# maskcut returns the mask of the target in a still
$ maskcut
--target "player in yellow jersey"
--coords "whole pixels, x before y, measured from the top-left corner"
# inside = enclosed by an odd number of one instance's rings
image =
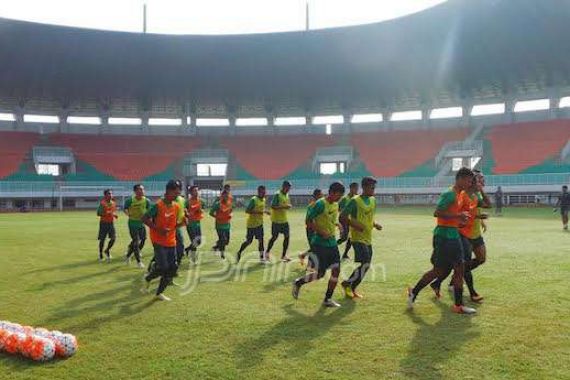
[[[308,221],[315,233],[312,240],[312,246],[314,250],[310,257],[311,265],[315,270],[295,280],[292,289],[292,296],[297,300],[301,287],[305,284],[314,281],[323,277],[327,270],[331,269],[331,276],[329,280],[323,303],[324,307],[339,307],[341,305],[332,299],[333,294],[338,282],[338,278],[340,273],[340,255],[335,234],[336,227],[342,228],[338,222],[338,201],[343,195],[345,191],[344,185],[339,182],[335,182],[330,185],[328,194],[326,198],[322,198],[315,203],[308,216]]]
[[[313,252],[312,244],[312,240],[314,235],[314,231],[308,221],[308,216],[317,201],[323,197],[322,190],[317,188],[313,190],[312,198],[307,207],[305,219],[306,234],[308,245],[308,250],[299,254],[300,265],[304,267],[305,263],[305,258]]]
[[[265,260],[270,260],[270,252],[280,233],[284,235],[283,248],[281,259],[284,262],[288,262],[292,260],[287,255],[290,237],[290,227],[288,221],[288,210],[292,208],[288,193],[291,188],[291,183],[288,181],[284,181],[280,190],[273,196],[271,204],[271,218],[272,224],[271,235],[265,255]]]
[[[265,201],[266,191],[265,186],[261,185],[257,187],[257,195],[251,198],[251,199],[247,206],[245,211],[247,215],[247,228],[246,239],[242,244],[237,254],[237,262],[240,261],[243,251],[252,243],[254,238],[258,241],[258,251],[261,263],[265,263],[264,256],[264,238],[263,217],[266,213],[268,215],[271,213],[265,209],[266,205],[266,199]]]
[[[362,195],[358,195],[351,198],[349,202],[341,212],[340,221],[343,226],[350,226],[351,240],[355,253],[355,261],[361,265],[355,269],[348,279],[341,284],[347,298],[362,298],[363,296],[355,290],[362,281],[371,264],[373,255],[372,242],[372,231],[375,229],[379,231],[382,229],[381,225],[374,220],[374,216],[376,207],[375,188],[377,181],[371,177],[364,177],[361,182],[362,190]]]

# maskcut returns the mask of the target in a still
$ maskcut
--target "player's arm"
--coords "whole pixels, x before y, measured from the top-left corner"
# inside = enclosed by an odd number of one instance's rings
[[[255,208],[255,202],[253,198],[251,198],[245,210],[246,213],[252,215],[262,215],[263,213],[263,211],[256,211]]]
[[[356,219],[357,213],[356,201],[352,199],[348,203],[344,208],[341,213],[340,219],[341,223],[347,224],[352,228],[353,228],[357,231],[364,231],[364,226]]]
[[[164,235],[168,232],[166,229],[160,229],[156,226],[155,221],[155,217],[156,217],[158,213],[158,209],[156,205],[153,205],[145,214],[142,218],[142,222],[146,225],[151,229],[153,229]]]
[[[123,211],[125,215],[130,216],[129,213],[129,209],[131,205],[132,201],[130,198],[126,200],[123,206]]]
[[[317,217],[324,212],[324,205],[322,202],[318,202],[309,212],[308,217],[307,215],[308,224],[314,232],[321,236],[322,238],[327,239],[331,236],[326,230],[324,230],[317,225],[316,220]]]
[[[103,216],[103,207],[100,203],[97,209],[97,216]]]
[[[284,204],[282,206],[279,202],[279,197],[278,195],[274,195],[272,199],[271,205],[271,209],[275,210],[290,209],[292,205],[288,204]]]
[[[455,202],[455,194],[451,191],[442,194],[439,199],[434,213],[434,217],[451,220],[458,220],[464,222],[468,221],[469,215],[469,211],[463,211],[459,213],[453,212],[449,210],[450,206]]]
[[[559,197],[554,207],[554,211],[558,211],[557,210],[560,206],[561,205],[562,197]]]
[[[209,214],[211,217],[215,217],[216,213],[219,209],[219,202],[217,199],[212,206],[209,212]]]
[[[482,199],[479,205],[479,207],[483,208],[488,209],[492,208],[492,204],[490,199],[486,193],[481,189],[480,191]]]

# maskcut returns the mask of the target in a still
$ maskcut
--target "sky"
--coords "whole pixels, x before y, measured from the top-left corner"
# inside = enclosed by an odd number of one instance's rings
[[[229,34],[279,32],[305,29],[305,16],[306,2],[309,2],[310,28],[315,29],[369,23],[391,19],[420,11],[443,2],[446,0],[0,0],[0,17],[62,25],[131,32],[141,32],[143,23],[143,4],[147,3],[147,32],[152,33],[175,34]]]

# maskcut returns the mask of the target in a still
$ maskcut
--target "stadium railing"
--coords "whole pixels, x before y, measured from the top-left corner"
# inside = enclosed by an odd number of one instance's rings
[[[99,196],[104,188],[117,189],[121,195],[127,195],[131,193],[133,185],[138,182],[130,181],[68,181],[64,182],[54,181],[0,181],[0,197],[6,198],[13,197],[50,197],[63,195],[67,197],[86,197]],[[486,175],[486,184],[491,187],[498,186],[524,186],[547,185],[562,185],[570,183],[570,173],[554,173],[548,174]],[[395,189],[434,189],[449,186],[454,182],[452,176],[438,178],[430,177],[408,177],[378,178],[378,188]],[[322,177],[314,179],[301,179],[293,181],[294,194],[307,193],[318,187],[325,191],[331,182],[339,180],[346,185],[354,181],[359,182],[360,177],[346,177],[340,178]],[[265,185],[270,193],[280,188],[282,180],[240,180],[229,181],[234,191],[245,194],[254,193],[258,185]],[[142,181],[149,195],[160,195],[164,190],[165,181]]]

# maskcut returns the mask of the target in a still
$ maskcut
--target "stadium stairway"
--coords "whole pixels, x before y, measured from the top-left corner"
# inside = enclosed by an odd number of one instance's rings
[[[501,125],[490,128],[485,135],[490,149],[485,152],[492,155],[494,162],[494,166],[490,168],[493,174],[513,174],[522,172],[545,173],[559,172],[557,160],[562,150],[570,137],[570,119],[535,122],[529,122]]]

